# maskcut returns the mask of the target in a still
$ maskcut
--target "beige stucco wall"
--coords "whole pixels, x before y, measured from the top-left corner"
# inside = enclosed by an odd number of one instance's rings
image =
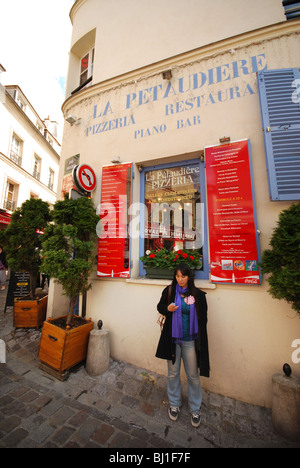
[[[78,0],[74,5],[71,11],[71,17],[73,25],[72,47],[91,30],[97,28],[95,47],[96,55],[95,60],[102,64],[95,69],[94,82],[99,82],[172,56],[222,40],[226,37],[232,37],[242,33],[260,28],[270,24],[275,24],[285,20],[284,12],[281,0],[250,0],[215,0],[211,2],[203,0],[123,0],[119,1],[103,0]]]
[[[201,150],[208,146],[218,144],[221,137],[229,136],[231,140],[250,139],[258,224],[261,250],[267,248],[280,211],[288,207],[290,202],[271,203],[269,197],[259,100],[256,81],[256,71],[265,68],[272,69],[299,66],[299,20],[247,33],[182,54],[156,62],[168,52],[156,55],[155,64],[144,67],[104,82],[96,83],[65,101],[63,108],[65,115],[73,114],[81,118],[79,126],[65,124],[62,149],[61,178],[65,159],[80,153],[80,163],[86,162],[93,167],[98,178],[97,188],[93,195],[95,205],[99,205],[102,167],[117,158],[134,163],[133,202],[140,202],[140,180],[139,165],[149,166],[155,163],[164,163],[198,157]],[[274,299],[267,293],[268,285],[264,278],[262,285],[213,285],[209,280],[198,281],[197,285],[206,291],[208,304],[208,330],[211,365],[211,377],[202,379],[203,388],[261,406],[271,406],[271,375],[281,370],[283,363],[290,362],[294,375],[300,376],[300,364],[291,363],[292,342],[300,336],[300,322],[288,304]],[[131,259],[133,263],[132,278],[128,280],[92,278],[93,288],[88,294],[87,315],[96,322],[101,318],[111,334],[111,353],[114,357],[165,375],[167,363],[154,357],[160,330],[156,322],[156,306],[163,288],[168,282],[142,279],[138,277],[139,239],[132,239]],[[76,2],[73,12],[74,31],[73,40],[86,33],[88,18],[88,6],[97,9],[98,2]],[[280,1],[275,4],[275,9],[261,7],[261,17],[257,18],[256,27],[264,26],[268,12],[272,11],[270,22],[283,21]],[[48,315],[61,315],[60,296],[52,285],[48,311]],[[243,13],[244,24],[232,24],[231,35],[253,28],[251,21],[247,23]],[[161,70],[172,68],[173,77],[170,83],[162,78]],[[111,76],[121,72],[122,67],[112,63]],[[134,68],[144,64],[133,56]],[[254,4],[258,7],[260,2],[236,2],[231,4]],[[151,135],[154,126],[162,129],[161,133]],[[210,41],[221,39],[218,30]],[[110,2],[99,2],[104,7],[103,16]],[[89,23],[92,28],[97,26],[94,16]],[[198,86],[193,88],[193,78],[197,74]],[[189,2],[196,8],[199,3],[208,4],[208,2]],[[191,45],[186,50],[194,49],[199,38]],[[111,63],[116,51],[111,49]],[[104,75],[99,64],[99,77]],[[102,50],[104,63],[108,58]],[[263,2],[271,7],[275,2]],[[101,33],[108,26],[102,24]],[[225,2],[219,1],[220,9]],[[178,6],[180,2],[171,2]]]

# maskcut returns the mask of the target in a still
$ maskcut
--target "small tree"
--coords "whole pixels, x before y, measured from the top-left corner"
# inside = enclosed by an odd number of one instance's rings
[[[280,299],[284,299],[289,302],[299,315],[300,313],[300,202],[291,206],[289,208],[281,212],[279,216],[278,226],[274,230],[270,243],[272,248],[264,251],[262,257],[261,266],[262,272],[271,274],[267,280],[270,286],[269,292],[275,298]]]
[[[40,255],[42,234],[38,234],[38,231],[42,231],[47,225],[51,218],[48,203],[41,200],[32,198],[26,201],[12,213],[11,221],[8,227],[1,234],[0,238],[7,256],[8,264],[13,271],[26,272],[30,273],[30,297],[34,298],[36,282],[40,269],[41,262]]]
[[[62,286],[65,295],[70,296],[70,307],[66,323],[69,328],[77,298],[81,294],[83,294],[91,288],[89,277],[93,267],[95,256],[95,248],[96,228],[99,218],[96,213],[91,199],[83,197],[76,200],[69,199],[67,195],[63,201],[57,201],[52,212],[53,224],[50,224],[45,231],[45,238],[42,245],[43,249],[42,251],[43,259],[42,267],[44,272]]]

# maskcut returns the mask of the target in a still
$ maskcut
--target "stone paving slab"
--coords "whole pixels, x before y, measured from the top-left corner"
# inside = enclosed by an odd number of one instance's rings
[[[0,339],[4,340],[6,345],[6,363],[0,364],[0,448],[85,448],[130,449],[180,449],[191,450],[195,448],[229,448],[270,447],[291,448],[300,446],[284,439],[274,432],[271,420],[271,410],[244,403],[203,390],[202,422],[197,430],[191,426],[186,397],[184,398],[179,419],[176,423],[171,422],[167,415],[166,377],[129,364],[111,359],[109,368],[102,376],[96,377],[89,376],[83,363],[73,368],[68,379],[63,383],[39,368],[38,351],[41,330],[27,329],[14,329],[12,308],[8,308],[6,314],[2,313],[4,309],[5,293],[0,291]]]

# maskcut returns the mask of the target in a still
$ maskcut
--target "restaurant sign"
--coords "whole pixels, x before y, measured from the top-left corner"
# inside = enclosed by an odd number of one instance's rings
[[[97,233],[99,238],[98,249],[98,258],[97,277],[109,277],[130,278],[130,239],[128,230],[129,228],[129,208],[131,201],[132,163],[122,163],[111,165],[103,166],[102,171],[101,201],[100,206],[100,223],[98,224]]]
[[[210,252],[211,282],[229,283],[260,284],[261,280],[259,269],[258,233],[256,225],[255,212],[255,201],[251,174],[250,145],[248,139],[205,148],[207,187],[207,198]]]

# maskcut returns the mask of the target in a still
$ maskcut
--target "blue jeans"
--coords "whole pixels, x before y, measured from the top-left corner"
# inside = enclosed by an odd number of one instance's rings
[[[6,282],[6,270],[0,270],[0,286],[5,286]]]
[[[200,412],[202,400],[202,391],[200,382],[200,378],[198,370],[194,341],[184,341],[181,343],[176,345],[176,360],[173,366],[172,361],[168,361],[168,380],[167,387],[170,406],[181,407],[181,386],[180,375],[181,359],[182,357],[187,378],[188,388],[188,403],[190,412],[199,414]]]

